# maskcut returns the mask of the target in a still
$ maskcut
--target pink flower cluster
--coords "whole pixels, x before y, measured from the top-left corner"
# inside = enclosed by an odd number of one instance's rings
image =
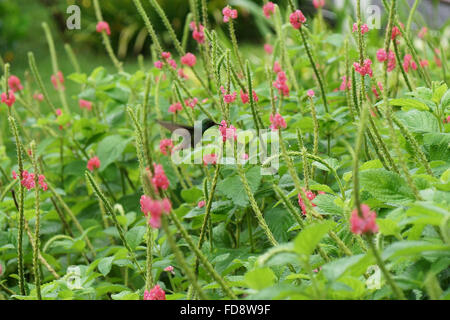
[[[361,27],[361,34],[363,35],[368,32],[369,32],[369,28],[367,24],[362,24]],[[357,32],[358,30],[358,24],[356,23],[353,24],[352,32]]]
[[[10,107],[14,104],[16,99],[13,91],[12,90],[8,92],[8,96],[4,91],[1,95],[1,103],[5,103],[8,107]]]
[[[166,300],[165,293],[163,289],[158,285],[155,285],[150,291],[146,290],[145,289],[144,296],[144,300]]]
[[[361,235],[362,234],[373,234],[378,232],[379,228],[376,222],[376,213],[370,209],[366,204],[361,205],[361,210],[363,215],[361,218],[358,214],[358,209],[353,209],[350,220],[351,230],[352,233]]]
[[[227,93],[227,92],[222,85],[220,88],[220,89],[223,95],[223,101],[228,104],[229,104],[234,102],[237,96],[237,93],[235,92],[231,93]]]
[[[186,106],[192,108],[190,109],[194,109],[194,108],[197,104],[198,103],[198,99],[194,97],[193,99],[188,99],[184,101],[184,102]]]
[[[405,72],[409,72],[409,71],[410,66],[413,70],[417,70],[417,64],[412,60],[412,56],[410,54],[406,54],[404,57],[404,59],[403,64],[402,64],[405,71]]]
[[[287,126],[287,125],[283,117],[278,113],[274,115],[272,113],[270,116],[270,120],[271,124],[270,129],[271,127],[272,131],[275,131],[281,128],[285,129]]]
[[[65,90],[64,83],[64,77],[61,71],[58,71],[56,75],[52,75],[51,77],[51,81],[56,91],[57,90]]]
[[[187,66],[192,67],[196,64],[196,57],[195,55],[191,53],[188,53],[181,58],[181,62],[182,64]]]
[[[376,54],[377,55],[377,59],[379,62],[383,62],[387,60],[388,60],[388,62],[387,71],[390,72],[395,69],[396,64],[395,53],[391,50],[390,49],[389,54],[387,54],[385,49],[379,49]]]
[[[182,110],[182,106],[181,102],[177,102],[169,106],[168,112],[169,111],[171,113],[177,113],[175,112],[180,111]]]
[[[170,152],[171,155],[174,146],[173,141],[170,139],[164,139],[160,141],[160,145],[159,145],[161,153],[167,156]]]
[[[98,157],[96,156],[95,156],[88,160],[87,166],[88,170],[93,171],[100,168],[100,161]]]
[[[377,100],[378,99],[379,99],[380,94],[377,92],[379,91],[381,93],[383,91],[383,87],[381,82],[377,82],[378,89],[378,90],[377,90],[377,88],[374,84],[371,89],[374,94]]]
[[[35,183],[35,174],[31,173],[26,170],[24,170],[22,174],[22,178],[21,183],[27,190],[31,190],[32,189],[36,186]],[[45,176],[43,175],[39,175],[38,178],[38,183],[43,190],[45,191],[48,189],[48,185],[45,181]],[[18,175],[14,170],[12,173],[13,179],[17,179]]]
[[[99,21],[96,26],[96,30],[99,34],[100,33],[104,31],[105,31],[108,36],[111,34],[110,28],[108,23],[104,21]]]
[[[228,21],[229,23],[230,19],[235,19],[238,17],[238,13],[236,9],[232,9],[228,6],[227,6],[222,9],[223,18],[223,22],[227,23]]]
[[[145,195],[141,195],[140,202],[141,210],[147,218],[150,214],[149,225],[153,228],[161,228],[161,217],[163,213],[169,214],[171,210],[171,204],[169,199],[165,198],[162,200],[155,200]]]
[[[371,59],[365,59],[364,62],[362,66],[358,63],[356,61],[353,65],[355,69],[355,71],[361,74],[361,76],[369,75],[371,77],[373,76],[373,72],[371,68],[372,63]]]
[[[346,79],[348,78],[345,75],[341,77],[342,81],[341,84],[339,88],[340,91],[344,91],[351,88],[351,81]]]
[[[401,33],[400,29],[396,26],[395,25],[392,29],[391,39],[394,40],[397,36],[401,35]]]
[[[273,53],[273,49],[272,45],[268,44],[264,44],[264,49],[267,54],[271,55]]]
[[[313,0],[313,4],[316,9],[321,8],[325,5],[325,0]]]
[[[164,267],[164,271],[169,272],[173,274],[175,274],[174,269],[174,267],[170,265],[168,266],[165,268]]]
[[[193,30],[192,36],[194,40],[195,40],[200,44],[204,43],[205,39],[204,28],[204,26],[200,24],[199,23],[198,28],[194,20],[193,22],[190,23],[190,27],[192,31]]]
[[[311,204],[313,207],[317,206],[313,203],[312,202],[316,197],[317,195],[311,191],[304,188],[302,188],[307,198],[311,203]],[[306,215],[306,206],[300,194],[298,194],[298,201],[300,208],[301,206],[302,214],[305,215]],[[318,194],[325,194],[325,192],[321,191],[319,191]]]
[[[266,17],[266,18],[270,18],[271,16],[275,11],[275,6],[273,2],[269,1],[263,7],[263,12]]]
[[[224,120],[222,120],[219,126],[219,130],[222,136],[224,142],[227,140],[236,140],[237,138],[236,129],[233,125],[227,126],[227,122]]]
[[[33,99],[34,99],[41,102],[44,100],[44,97],[42,93],[36,93],[33,95]]]
[[[12,92],[14,92],[14,93],[18,91],[23,90],[23,87],[20,80],[17,76],[13,75],[11,75],[8,79],[8,85]]]
[[[213,153],[209,154],[207,154],[203,156],[203,162],[205,166],[210,164],[215,165],[217,164],[217,155],[216,155]],[[201,202],[199,202],[199,207],[199,208],[203,207],[201,206]]]
[[[241,98],[243,104],[247,104],[249,101],[249,94],[244,92],[241,88],[240,94]],[[259,99],[255,91],[253,89],[252,93],[254,102],[258,102]]]
[[[92,111],[92,102],[86,100],[80,99],[79,101],[79,105],[82,110],[84,108],[90,111],[91,109]]]
[[[289,88],[287,84],[287,78],[285,72],[281,70],[281,68],[278,62],[275,62],[274,67],[274,71],[277,72],[277,78],[275,82],[273,82],[273,86],[278,89],[279,94],[285,96],[289,96]]]
[[[155,189],[159,188],[165,190],[169,187],[169,181],[166,175],[162,166],[162,165],[153,163],[154,169],[154,175],[155,176],[151,177],[151,181]],[[150,170],[148,170],[150,174]]]
[[[306,22],[306,19],[301,10],[296,10],[295,12],[291,13],[290,17],[289,17],[291,25],[296,29],[300,29],[302,25],[302,24]]]

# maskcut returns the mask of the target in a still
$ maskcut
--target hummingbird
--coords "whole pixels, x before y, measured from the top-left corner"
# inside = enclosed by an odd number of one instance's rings
[[[181,149],[194,148],[200,142],[202,138],[204,133],[210,128],[218,124],[212,120],[207,118],[199,122],[196,122],[194,126],[190,126],[169,122],[157,120],[160,125],[172,132],[177,130],[177,134],[181,135],[183,137],[183,141],[176,148],[177,150]]]

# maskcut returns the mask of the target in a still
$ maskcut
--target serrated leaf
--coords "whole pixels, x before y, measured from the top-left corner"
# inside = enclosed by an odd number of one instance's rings
[[[330,221],[326,221],[324,222],[311,224],[304,228],[299,234],[294,241],[294,248],[297,253],[303,255],[307,256],[311,255],[322,238],[327,232],[331,230],[333,223]]]
[[[101,163],[99,171],[104,171],[108,166],[108,165],[116,161],[121,157],[124,150],[127,145],[131,140],[131,138],[124,138],[119,135],[111,135],[103,139],[99,144],[97,150],[97,154],[99,159]]]
[[[261,290],[268,287],[272,286],[276,281],[276,277],[273,271],[268,267],[258,268],[250,271],[245,274],[244,280],[248,287],[257,290]]]

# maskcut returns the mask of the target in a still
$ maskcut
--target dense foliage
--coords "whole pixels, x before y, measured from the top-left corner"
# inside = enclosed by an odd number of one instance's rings
[[[411,28],[416,7],[412,7],[408,21],[399,21],[395,0],[385,1],[383,29],[374,29],[361,16],[360,1],[356,1],[357,18],[345,34],[333,33],[324,21],[322,10],[324,1],[314,0],[317,13],[307,17],[290,0],[285,8],[264,0],[259,10],[269,34],[265,47],[242,52],[234,30],[240,19],[239,7],[226,6],[220,13],[229,39],[211,29],[204,1],[189,0],[193,22],[178,39],[157,0],[150,0],[144,9],[140,0],[131,1],[152,40],[152,59],[141,59],[139,71],[130,74],[112,49],[110,38],[115,31],[103,17],[99,1],[94,0],[97,38],[101,39],[118,72],[109,73],[101,66],[84,74],[69,45],[67,57],[56,57],[51,28],[42,24],[53,62],[51,80],[40,77],[39,58],[28,52],[29,70],[23,79],[11,74],[15,65],[2,64],[0,119],[0,298],[11,299],[378,299],[450,299],[450,261],[450,90],[448,86],[448,42],[442,41],[449,28],[432,31]],[[205,138],[192,149],[170,132],[172,122],[185,126],[200,125]],[[163,48],[155,28],[165,28],[173,46],[172,54]],[[75,72],[65,75],[58,69],[58,59],[71,59]],[[80,86],[78,96],[66,96],[64,86],[70,81]],[[195,52],[185,52],[188,37],[197,45]],[[59,100],[48,98],[47,85],[58,94]],[[158,21],[148,18],[147,8]]]

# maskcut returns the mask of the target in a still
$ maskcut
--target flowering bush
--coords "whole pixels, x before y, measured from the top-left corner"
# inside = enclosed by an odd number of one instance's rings
[[[258,10],[272,36],[252,51],[242,51],[234,28],[247,13],[228,4],[217,13],[231,41],[226,41],[210,24],[204,10],[195,11],[182,39],[192,38],[197,48],[188,52],[156,1],[150,1],[172,42],[171,51],[163,46],[140,0],[132,1],[153,42],[153,61],[148,58],[134,74],[117,58],[110,41],[116,31],[111,21],[103,21],[98,0],[93,1],[99,22],[93,32],[103,44],[117,72],[109,73],[101,66],[89,72],[66,73],[58,69],[58,58],[51,49],[52,78],[44,79],[33,53],[29,53],[30,78],[10,74],[10,64],[4,64],[1,88],[0,191],[0,291],[10,299],[114,299],[119,300],[216,299],[449,299],[450,205],[450,91],[448,87],[448,45],[434,32],[418,31],[399,21],[392,1],[386,1],[388,14],[381,29],[371,28],[358,12],[344,34],[333,33],[321,15],[327,1],[313,1],[314,14],[308,16],[290,0],[285,8],[266,0]],[[69,97],[64,88],[70,82],[79,85],[78,95]],[[53,43],[51,30],[44,24],[45,39]],[[59,100],[49,99],[48,88],[56,92]]]

